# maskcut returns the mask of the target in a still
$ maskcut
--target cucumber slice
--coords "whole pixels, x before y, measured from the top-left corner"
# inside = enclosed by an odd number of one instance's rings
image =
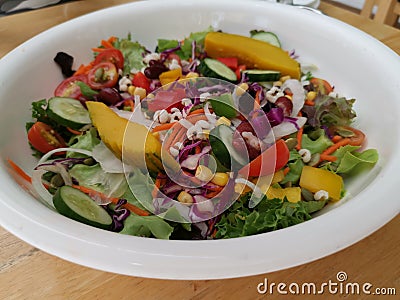
[[[253,34],[251,37],[254,39],[260,40],[268,43],[274,46],[281,48],[281,44],[279,39],[276,34],[275,34],[271,32],[260,31]]]
[[[263,82],[276,81],[280,79],[281,75],[282,74],[278,71],[268,70],[257,70],[255,69],[251,70],[245,70],[241,72],[246,75],[249,81],[254,82]]]
[[[219,125],[210,131],[209,139],[213,154],[216,159],[221,165],[230,170],[237,170],[248,163],[248,159],[236,151],[232,144],[233,139],[234,131],[233,129],[226,125]]]
[[[60,97],[54,97],[49,99],[48,104],[47,111],[46,111],[49,117],[60,124],[75,130],[79,130],[84,126],[91,123],[91,121],[88,110],[82,105],[80,101],[72,98]]]
[[[231,70],[231,69],[221,62],[215,59],[207,58],[206,58],[200,63],[199,68],[200,71],[205,77],[209,77],[221,79],[231,82],[235,82],[237,81],[237,77],[234,71]]]
[[[106,210],[93,201],[88,195],[70,186],[62,186],[57,191],[53,197],[53,203],[57,211],[61,214],[75,220],[98,228],[109,229],[112,224],[112,218],[106,211]]]

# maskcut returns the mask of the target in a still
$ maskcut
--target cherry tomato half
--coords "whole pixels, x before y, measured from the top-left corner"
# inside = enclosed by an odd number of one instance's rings
[[[99,90],[105,88],[114,87],[118,81],[118,73],[117,69],[115,65],[109,62],[104,62],[93,66],[93,67],[88,74],[88,84],[92,89]]]
[[[110,62],[115,65],[118,69],[123,69],[124,67],[124,59],[123,55],[121,51],[117,49],[106,49],[98,54],[95,59],[94,61],[94,65],[96,65],[105,62]]]
[[[329,82],[323,79],[314,77],[310,79],[310,83],[314,86],[314,90],[324,95],[327,95],[333,91],[333,87],[331,86]]]
[[[54,95],[57,97],[67,97],[71,98],[78,99],[82,96],[81,90],[79,86],[75,83],[78,81],[85,82],[83,83],[87,84],[87,76],[82,74],[82,75],[73,76],[68,78],[64,80],[59,84],[55,90]]]
[[[344,137],[349,138],[350,142],[348,143],[353,146],[361,146],[363,143],[365,139],[365,134],[361,131],[357,129],[350,126],[335,126],[329,129],[334,134],[338,134],[343,136]],[[345,133],[346,131],[350,133],[346,134]]]
[[[28,140],[34,148],[42,153],[46,153],[52,150],[59,148],[66,147],[66,144],[62,137],[50,126],[42,122],[37,121],[29,130],[28,133]]]
[[[150,80],[141,72],[139,72],[135,74],[133,78],[132,83],[135,87],[139,87],[143,88],[148,92],[150,92]]]

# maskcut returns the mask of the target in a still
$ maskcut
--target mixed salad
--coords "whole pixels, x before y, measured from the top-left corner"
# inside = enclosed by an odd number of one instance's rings
[[[124,234],[165,239],[218,239],[240,237],[281,229],[311,219],[313,214],[332,202],[339,201],[346,193],[343,179],[374,165],[378,159],[377,150],[363,148],[365,135],[351,125],[356,115],[353,109],[354,100],[338,95],[329,81],[315,77],[300,64],[294,51],[282,50],[279,38],[272,32],[253,30],[247,37],[209,29],[193,33],[182,40],[159,39],[155,50],[151,51],[130,36],[126,38],[113,37],[103,40],[93,50],[93,60],[81,65],[74,71],[74,58],[62,51],[54,58],[66,78],[55,88],[54,97],[32,102],[32,121],[27,123],[28,141],[39,160],[29,180],[44,203],[67,217],[92,226]]]

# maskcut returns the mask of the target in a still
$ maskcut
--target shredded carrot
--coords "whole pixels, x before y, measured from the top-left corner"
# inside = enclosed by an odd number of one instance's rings
[[[67,130],[72,133],[76,135],[82,135],[83,132],[82,131],[78,131],[70,128],[68,127],[67,126]]]
[[[341,147],[349,144],[350,143],[350,139],[349,138],[346,138],[342,139],[333,145],[329,147],[324,151],[323,151],[322,155],[329,155],[331,154]]]
[[[135,105],[133,100],[131,99],[126,99],[124,102],[124,106],[129,107],[130,107],[132,112],[134,111],[134,109]]]
[[[205,196],[206,198],[210,199],[215,197],[221,192],[219,191],[210,191],[212,192],[208,192]]]
[[[260,108],[260,102],[261,104],[260,98],[261,90],[258,90],[256,93],[255,97],[254,108],[256,110]]]
[[[105,40],[101,40],[101,45],[106,48],[109,49],[115,48],[114,47],[109,41]]]
[[[200,108],[195,110],[190,112],[189,115],[190,115],[204,114],[205,113],[204,108]]]
[[[304,104],[310,106],[314,106],[315,105],[314,101],[309,100],[305,100]]]
[[[103,48],[95,47],[96,48],[91,48],[92,51],[95,52],[99,53],[105,51],[106,49],[107,48]]]
[[[79,68],[75,71],[76,72],[72,75],[75,76],[83,74],[87,74],[93,66],[91,62],[90,64],[86,65],[81,64]]]
[[[25,180],[31,183],[32,181],[31,177],[27,174],[14,162],[10,159],[8,157],[7,161],[15,172],[19,175]]]
[[[300,150],[302,145],[302,139],[304,128],[305,127],[301,127],[298,131],[296,137],[297,141],[296,150]]]
[[[342,139],[343,139],[343,137],[339,135],[334,135],[336,136],[333,136],[331,140],[332,140],[333,143],[337,143],[338,142]]]
[[[108,200],[112,202],[113,204],[117,204],[118,203],[120,199],[118,198],[112,197],[108,197],[104,194],[93,189],[78,185],[72,185],[72,187],[77,189],[88,195],[92,197],[97,196],[104,200]],[[122,206],[134,213],[140,216],[148,216],[149,214],[150,213],[130,203],[127,203]]]
[[[117,37],[113,36],[111,36],[107,41],[112,44],[118,39]]]
[[[328,161],[333,162],[337,160],[337,157],[332,155],[325,154],[321,154],[320,157],[320,161]]]
[[[283,170],[284,175],[288,174],[290,172],[290,168],[288,167],[287,167],[284,169]]]
[[[159,174],[156,179],[154,183],[154,188],[152,192],[152,197],[155,198],[156,198],[160,187],[161,187],[162,183],[161,177],[159,175],[161,174]]]
[[[172,130],[170,134],[164,141],[164,149],[168,149],[173,146],[178,142],[182,142],[184,139],[184,135],[186,134],[187,130],[184,126],[178,123],[176,126],[172,127]],[[188,115],[185,119],[189,121],[193,124],[200,120],[207,120],[207,117],[203,114],[197,114],[193,115]]]
[[[146,211],[130,203],[127,203],[123,205],[123,206],[130,211],[140,216],[148,216],[150,215],[149,212]]]
[[[201,148],[202,147],[198,146],[196,147],[195,148],[195,154],[197,154],[201,153]]]
[[[158,125],[153,128],[152,131],[152,132],[156,132],[168,130],[172,128],[176,123],[166,123],[164,124]]]

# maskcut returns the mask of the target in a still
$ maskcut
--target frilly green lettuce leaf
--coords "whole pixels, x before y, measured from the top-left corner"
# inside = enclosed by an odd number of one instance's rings
[[[130,235],[145,237],[154,237],[160,239],[169,239],[171,235],[174,230],[174,228],[161,218],[157,216],[139,216],[134,214],[130,214],[124,222],[124,227],[120,233]]]

